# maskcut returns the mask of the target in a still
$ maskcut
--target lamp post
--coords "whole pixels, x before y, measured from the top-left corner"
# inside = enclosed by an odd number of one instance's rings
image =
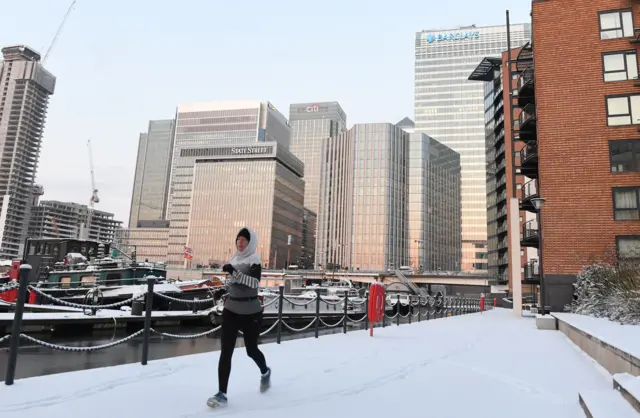
[[[543,239],[542,237],[543,229],[541,213],[542,206],[543,206],[546,200],[543,198],[539,197],[531,199],[532,204],[536,210],[536,217],[538,228],[539,265],[540,287],[540,304],[542,308],[542,316],[546,315],[545,314],[546,308],[546,298],[545,296],[546,290],[544,278],[543,261]]]

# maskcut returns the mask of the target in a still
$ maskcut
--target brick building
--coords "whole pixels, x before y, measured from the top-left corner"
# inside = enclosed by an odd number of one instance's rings
[[[522,162],[522,167],[536,174],[535,193],[523,193],[523,206],[527,206],[538,194],[546,200],[541,212],[542,236],[542,262],[546,286],[547,304],[557,311],[571,301],[571,285],[582,266],[615,255],[619,258],[637,257],[640,247],[640,97],[638,78],[638,41],[634,27],[640,27],[640,2],[628,0],[548,0],[532,2],[533,42],[520,52],[518,59],[518,80],[519,104],[524,107],[520,119],[520,140],[524,141],[527,154],[532,157],[529,163]],[[537,246],[538,223],[530,220],[523,228],[523,245]]]

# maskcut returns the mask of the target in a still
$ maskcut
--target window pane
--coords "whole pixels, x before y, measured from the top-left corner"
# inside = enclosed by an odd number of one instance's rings
[[[640,257],[640,237],[627,237],[623,238],[618,238],[618,254],[620,258],[636,258]]]
[[[637,56],[634,52],[634,54],[629,54],[626,56],[628,73],[628,78],[631,79],[637,79],[638,77],[638,71]]]
[[[622,15],[622,23],[624,35],[626,37],[632,37],[634,33],[633,28],[633,24],[632,13],[630,12],[623,12]]]
[[[620,16],[618,12],[612,12],[610,13],[604,13],[600,15],[601,30],[615,29],[620,27]]]
[[[601,39],[605,40],[610,39],[614,39],[622,37],[622,32],[621,30],[613,29],[614,30],[602,31],[601,34]]]
[[[630,116],[614,116],[608,118],[608,125],[613,126],[629,125],[631,124],[631,120]]]
[[[615,71],[624,71],[625,67],[624,54],[610,54],[604,56],[604,68],[606,72]]]
[[[633,95],[635,96],[630,96],[631,105],[631,109],[632,123],[635,124],[639,124],[640,122],[640,95]]]
[[[621,115],[629,115],[629,110],[628,101],[627,97],[619,97],[615,98],[608,98],[607,100],[608,116]]]
[[[614,195],[615,209],[637,209],[637,190],[614,190]]]
[[[627,73],[623,71],[622,72],[606,73],[605,72],[604,78],[605,82],[619,81],[626,80],[627,80]]]

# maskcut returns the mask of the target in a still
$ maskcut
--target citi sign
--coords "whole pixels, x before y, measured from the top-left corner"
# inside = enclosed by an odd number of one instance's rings
[[[478,30],[474,32],[462,32],[442,34],[443,33],[437,34],[429,34],[425,37],[428,43],[432,43],[438,41],[453,41],[469,39],[479,39],[480,34]]]

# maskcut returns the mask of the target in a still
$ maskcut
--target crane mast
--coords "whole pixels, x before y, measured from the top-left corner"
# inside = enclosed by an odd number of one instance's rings
[[[89,201],[89,205],[87,219],[84,228],[82,239],[89,239],[92,221],[94,210],[94,205],[100,201],[98,194],[98,190],[96,187],[94,169],[92,154],[91,139],[88,139],[87,144],[89,156],[89,160],[91,179],[92,193]]]
[[[48,57],[60,35],[66,22],[72,11],[75,5],[77,0],[73,0],[60,24],[54,37],[41,62],[44,65]]]

